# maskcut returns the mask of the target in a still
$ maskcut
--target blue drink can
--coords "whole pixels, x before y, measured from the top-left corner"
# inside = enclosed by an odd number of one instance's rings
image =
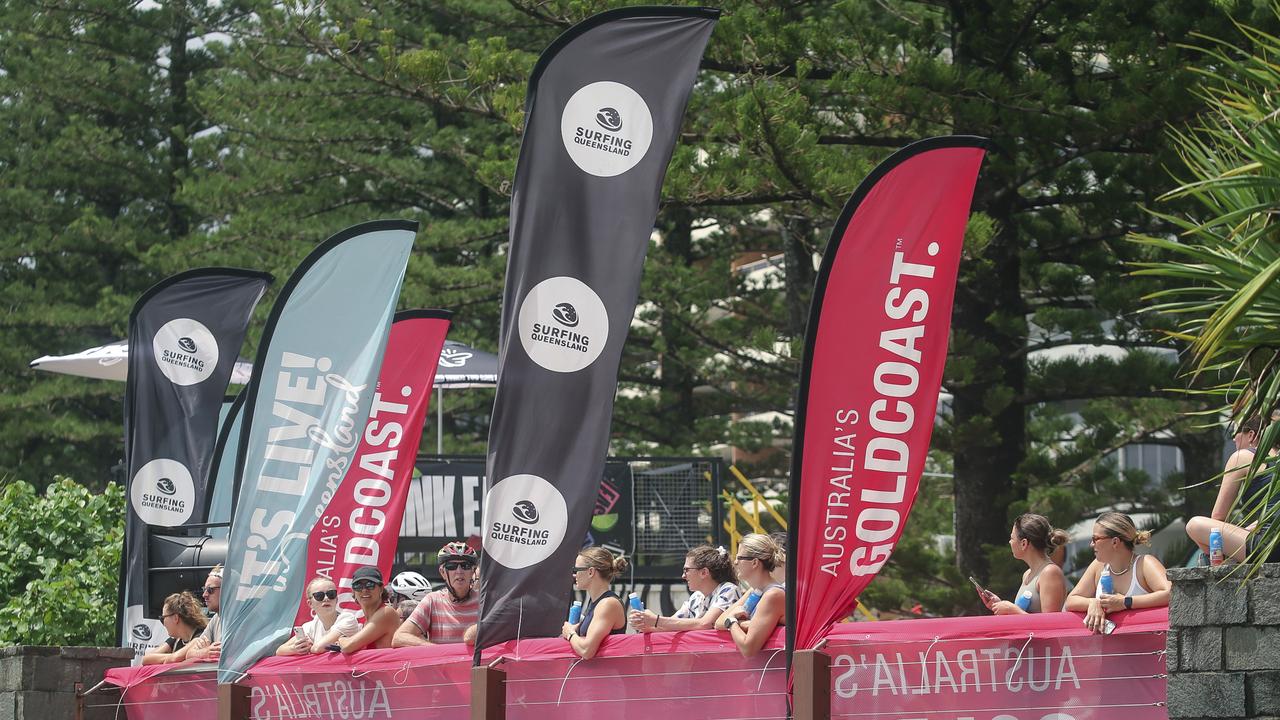
[[[581,621],[582,609],[582,601],[574,601],[569,610],[568,617],[568,623],[576,625]]]
[[[643,611],[644,607],[643,603],[637,593],[632,592],[629,597],[630,608],[635,611]]]
[[[760,599],[761,599],[762,593],[757,590],[753,590],[749,594],[744,602],[744,608],[748,616],[752,616]]]

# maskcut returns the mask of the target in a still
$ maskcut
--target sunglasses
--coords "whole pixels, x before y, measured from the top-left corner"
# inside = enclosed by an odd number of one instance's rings
[[[747,561],[754,560],[755,558],[744,556],[736,556],[736,560],[739,561]]]
[[[682,567],[682,575],[702,569],[697,567]]]
[[[572,569],[573,573],[584,572],[592,568],[588,567],[574,566]]]
[[[220,586],[209,586],[201,588],[201,595],[210,595],[214,594],[220,590]]]
[[[476,566],[472,563],[464,562],[446,562],[442,566],[446,571],[467,570],[472,569]]]
[[[361,580],[356,582],[352,583],[352,588],[359,591],[364,590],[371,589],[378,586],[380,584],[370,580]]]
[[[1109,536],[1092,536],[1090,542],[1091,545],[1103,541],[1113,539]]]
[[[161,614],[163,615],[161,617],[162,621],[170,617],[173,617],[177,615],[176,613],[170,613],[168,614]]]
[[[337,595],[336,589],[332,589],[325,591],[319,591],[310,593],[311,597],[317,602],[323,602],[326,598],[331,600],[336,599]]]

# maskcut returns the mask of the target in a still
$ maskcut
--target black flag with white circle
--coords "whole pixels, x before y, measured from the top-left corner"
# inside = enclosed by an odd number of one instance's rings
[[[482,531],[481,606],[478,649],[521,636],[556,636],[564,619],[575,555],[583,547],[604,469],[619,363],[637,299],[642,265],[658,209],[660,192],[702,54],[720,12],[709,8],[633,7],[598,14],[563,33],[542,55],[532,73],[526,100],[525,132],[513,186],[509,255],[501,324],[498,385],[489,438]]]

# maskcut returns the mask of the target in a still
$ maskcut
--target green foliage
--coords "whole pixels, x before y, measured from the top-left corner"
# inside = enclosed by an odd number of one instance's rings
[[[0,608],[0,645],[76,645],[109,646],[115,643],[115,622],[120,556],[123,539],[124,491],[112,483],[99,495],[67,478],[55,478],[41,496],[30,484],[20,481],[8,483],[0,492],[0,546],[6,549],[0,556],[0,596],[5,599]]]
[[[1234,398],[1231,414],[1236,422],[1259,415],[1265,424],[1250,475],[1265,471],[1262,463],[1271,451],[1280,448],[1280,426],[1272,413],[1280,404],[1280,283],[1280,238],[1273,214],[1280,199],[1280,101],[1274,96],[1280,73],[1274,59],[1280,52],[1280,38],[1253,26],[1241,25],[1231,39],[1203,38],[1200,96],[1206,110],[1195,124],[1174,134],[1183,163],[1179,186],[1164,197],[1194,202],[1186,214],[1158,213],[1179,231],[1176,235],[1134,235],[1134,243],[1163,252],[1165,257],[1141,263],[1135,275],[1162,278],[1164,287],[1151,294],[1153,313],[1164,313],[1179,319],[1172,336],[1189,342],[1194,355],[1193,389],[1212,398]],[[1262,527],[1262,538],[1250,562],[1256,565],[1280,544],[1280,522],[1265,507],[1280,491],[1280,481],[1273,480],[1266,499],[1242,522]]]

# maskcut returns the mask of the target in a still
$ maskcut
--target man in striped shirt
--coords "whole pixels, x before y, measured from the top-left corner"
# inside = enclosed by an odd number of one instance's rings
[[[445,545],[439,553],[439,572],[446,585],[443,589],[431,592],[424,596],[408,619],[404,621],[393,637],[393,647],[404,647],[429,644],[463,643],[474,645],[479,608],[479,598],[473,587],[478,557],[476,551],[459,540]]]

